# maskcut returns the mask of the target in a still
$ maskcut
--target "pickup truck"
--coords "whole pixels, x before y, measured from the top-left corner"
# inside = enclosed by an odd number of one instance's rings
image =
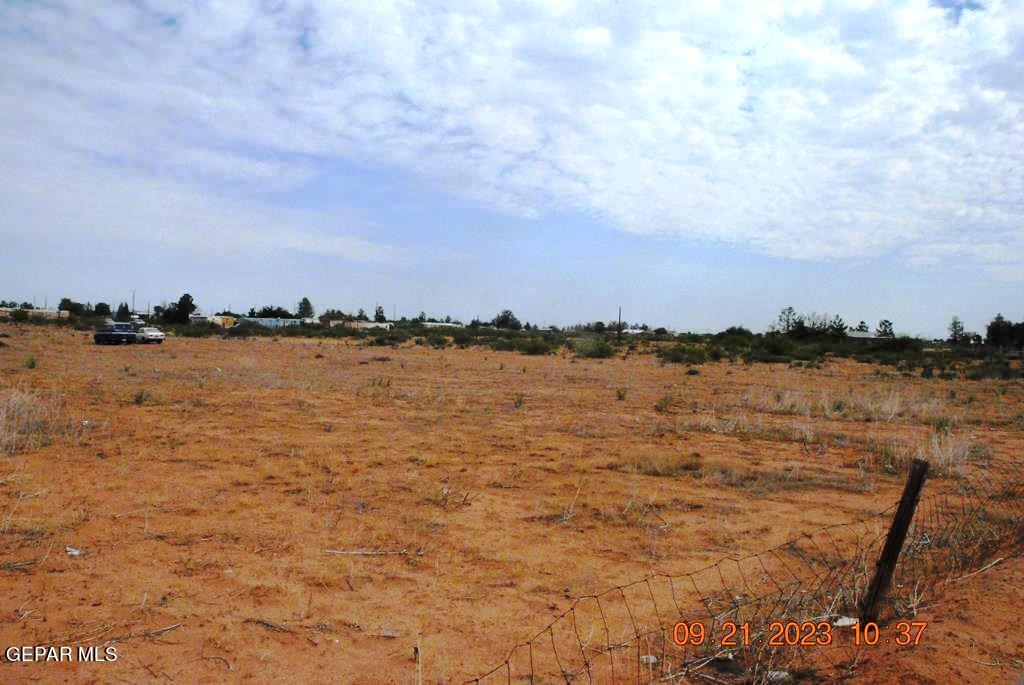
[[[134,329],[130,323],[112,323],[100,327],[94,334],[94,342],[97,344],[132,344],[136,342],[136,334]]]

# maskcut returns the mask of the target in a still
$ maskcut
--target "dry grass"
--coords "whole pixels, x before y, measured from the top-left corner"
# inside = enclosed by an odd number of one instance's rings
[[[0,390],[0,453],[10,455],[24,450],[35,449],[49,444],[57,437],[71,431],[73,425],[58,402],[37,393],[11,388]]]
[[[671,477],[698,472],[702,469],[704,461],[699,452],[682,453],[668,449],[648,448],[642,448],[635,453],[627,456],[621,461],[610,464],[608,468],[652,476]]]

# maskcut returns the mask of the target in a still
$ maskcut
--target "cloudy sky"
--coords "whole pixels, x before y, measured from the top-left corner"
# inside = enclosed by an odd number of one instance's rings
[[[308,295],[318,308],[370,309],[379,301],[389,312],[489,317],[506,306],[530,322],[563,324],[614,316],[620,303],[628,320],[700,331],[740,323],[762,330],[782,307],[841,314],[850,322],[891,318],[898,331],[939,335],[954,313],[978,330],[997,312],[1024,319],[1024,6],[1020,0],[618,2],[467,2],[453,10],[431,1],[31,2],[7,0],[0,9],[0,298],[106,300],[156,304],[189,290],[204,309],[293,303]]]

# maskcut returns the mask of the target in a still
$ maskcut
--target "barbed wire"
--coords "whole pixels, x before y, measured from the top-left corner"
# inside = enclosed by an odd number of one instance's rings
[[[575,597],[571,605],[531,637],[512,646],[501,663],[464,683],[642,683],[694,681],[768,683],[806,672],[821,678],[848,672],[857,662],[860,648],[849,629],[856,621],[896,508],[895,504],[856,521],[822,527],[767,550],[741,557],[727,557],[693,572],[673,575],[657,573],[597,593]],[[928,482],[915,512],[879,622],[915,614],[935,597],[942,586],[990,558],[1000,547],[1024,543],[1024,473],[1019,465],[996,461],[951,480]],[[827,631],[829,644],[790,644],[791,639],[773,640],[774,634],[788,624],[807,629],[806,639],[822,641]]]

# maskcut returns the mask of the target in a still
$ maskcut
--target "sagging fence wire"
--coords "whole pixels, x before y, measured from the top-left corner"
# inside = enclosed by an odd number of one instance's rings
[[[728,557],[697,571],[675,575],[656,573],[596,594],[577,596],[567,609],[526,640],[511,647],[501,663],[465,683],[637,683],[701,681],[771,683],[805,675],[824,680],[841,677],[856,665],[862,646],[855,640],[851,627],[856,624],[898,505],[853,522],[825,526],[765,551],[736,558]],[[934,598],[944,584],[981,565],[1003,546],[1019,547],[1024,539],[1024,477],[1018,464],[996,463],[956,479],[928,482],[919,500],[877,619],[881,622],[914,615]],[[792,625],[801,640],[774,639]]]

